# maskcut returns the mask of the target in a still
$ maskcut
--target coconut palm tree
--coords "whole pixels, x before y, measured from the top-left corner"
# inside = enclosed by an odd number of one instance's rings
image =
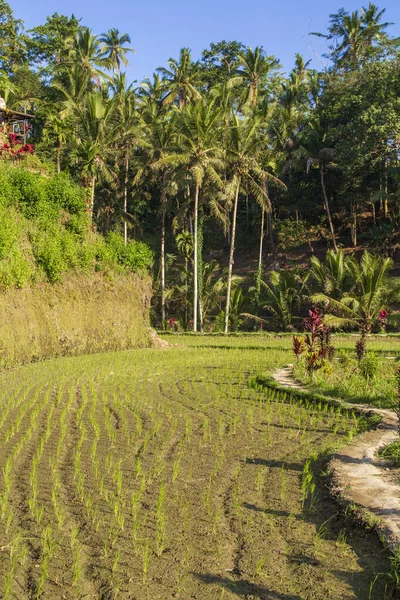
[[[100,88],[104,81],[109,79],[102,69],[107,69],[110,65],[109,59],[104,56],[98,36],[92,34],[91,30],[87,28],[80,28],[76,36],[68,39],[66,43],[69,50],[67,59],[55,66],[56,72],[63,73],[76,67]]]
[[[346,269],[352,281],[351,289],[343,294],[339,300],[323,292],[319,292],[312,295],[312,300],[317,303],[323,305],[325,310],[330,312],[325,315],[325,324],[338,327],[349,326],[358,328],[361,338],[357,345],[359,359],[363,357],[365,353],[366,336],[371,332],[372,328],[378,321],[380,315],[390,302],[398,298],[400,287],[399,283],[392,285],[389,279],[389,273],[393,266],[393,260],[374,255],[365,251],[360,261],[355,258],[349,259],[346,265]]]
[[[127,84],[126,73],[119,73],[114,75],[113,79],[109,82],[109,87],[115,102],[115,116],[119,123],[121,131],[120,139],[116,140],[116,145],[120,148],[123,159],[124,182],[123,187],[123,215],[126,217],[128,209],[128,191],[130,160],[133,150],[139,146],[147,145],[145,139],[147,131],[145,124],[138,110],[137,103],[137,98],[132,86]],[[124,236],[125,244],[127,244],[127,219],[124,218]]]
[[[363,21],[365,42],[367,46],[372,46],[374,42],[379,42],[387,39],[385,29],[394,23],[384,22],[383,24],[381,21],[386,9],[379,10],[378,6],[370,2],[368,6],[361,9],[361,16]]]
[[[107,33],[104,33],[99,36],[98,40],[102,45],[100,50],[101,54],[107,61],[110,66],[111,64],[114,74],[119,73],[121,68],[121,62],[125,67],[130,63],[126,56],[129,52],[134,52],[134,50],[126,45],[131,43],[131,39],[128,33],[120,34],[118,29],[114,28],[110,28]]]
[[[160,162],[167,158],[174,149],[174,144],[176,137],[176,114],[160,113],[155,105],[149,105],[143,113],[143,117],[148,127],[148,131],[147,142],[144,154],[144,164],[139,168],[135,178],[135,183],[142,182],[149,171],[162,172],[157,182],[160,190],[161,232],[161,309],[162,324],[165,324],[165,293],[166,287],[165,254],[166,219],[169,197],[176,194],[176,188],[174,180],[173,167],[167,164],[162,165]]]
[[[230,252],[228,270],[226,305],[225,320],[225,333],[228,333],[229,323],[230,296],[236,236],[237,213],[240,190],[242,185],[246,185],[261,205],[265,205],[265,188],[262,184],[268,180],[273,180],[282,187],[286,186],[260,166],[260,155],[263,148],[263,138],[261,134],[262,120],[258,117],[254,116],[243,119],[233,114],[227,151],[227,164],[232,173],[232,177],[227,190],[233,198],[233,203]]]
[[[194,222],[194,272],[193,323],[194,331],[197,331],[198,321],[198,233],[200,196],[205,180],[209,179],[222,188],[223,184],[217,170],[223,166],[222,158],[223,152],[218,142],[218,136],[220,125],[221,111],[214,106],[212,102],[202,100],[194,104],[188,104],[179,113],[177,121],[177,151],[170,154],[154,163],[153,167],[163,169],[169,166],[175,168],[182,167],[190,175],[194,190],[194,206],[193,210]]]
[[[168,59],[169,69],[160,66],[156,71],[161,74],[163,78],[164,96],[162,101],[165,106],[177,101],[180,110],[189,102],[195,100],[199,100],[201,95],[196,86],[200,84],[202,75],[199,63],[191,61],[191,52],[189,48],[181,48],[180,55],[178,61],[172,58]]]
[[[236,75],[229,80],[229,85],[233,86],[244,83],[246,84],[246,89],[240,100],[240,105],[242,106],[247,104],[253,107],[257,107],[258,96],[260,87],[264,84],[268,76],[280,67],[279,61],[274,56],[267,56],[261,47],[256,47],[254,51],[249,47],[246,52],[239,54],[238,58],[241,66],[236,71]]]
[[[185,279],[185,308],[184,313],[185,329],[188,325],[188,278],[189,274],[188,267],[189,260],[193,253],[194,247],[194,239],[188,230],[184,230],[177,234],[175,239],[176,245],[179,253],[183,256],[185,265],[184,267]]]
[[[91,222],[93,218],[93,212],[96,181],[101,177],[108,182],[116,178],[111,166],[115,160],[116,152],[115,141],[125,134],[121,130],[121,123],[115,119],[116,99],[104,99],[103,95],[97,92],[89,92],[83,104],[74,106],[74,114],[77,125],[78,136],[70,155],[71,162],[79,168],[84,179],[88,182],[90,190],[90,199],[88,209]]]
[[[149,78],[145,78],[138,89],[138,94],[144,109],[152,113],[155,107],[159,113],[163,107],[162,103],[165,87],[163,81],[159,75],[160,74],[154,73],[152,82]]]
[[[64,147],[70,138],[72,129],[70,120],[60,118],[60,116],[55,114],[51,114],[47,116],[45,126],[43,129],[43,139],[48,142],[52,139],[54,142],[54,136],[56,137],[57,143],[57,157],[56,161],[57,167],[57,173],[61,173],[61,154]]]
[[[363,7],[360,12],[355,11],[350,14],[342,8],[338,13],[331,15],[331,23],[328,29],[328,34],[324,34],[313,32],[312,35],[316,35],[333,41],[332,53],[334,58],[339,66],[349,64],[354,68],[358,67],[362,58],[365,54],[366,50],[376,42],[382,41],[386,38],[385,29],[392,23],[382,23],[380,22],[386,9],[380,11],[375,4],[369,3],[367,8]]]
[[[302,146],[306,151],[308,156],[307,165],[307,172],[309,173],[312,166],[315,165],[319,168],[321,184],[323,195],[325,208],[330,229],[332,242],[335,252],[337,252],[337,247],[334,228],[325,183],[325,177],[329,164],[333,162],[334,150],[327,145],[327,141],[328,135],[322,128],[318,121],[314,119],[309,125],[302,140]]]

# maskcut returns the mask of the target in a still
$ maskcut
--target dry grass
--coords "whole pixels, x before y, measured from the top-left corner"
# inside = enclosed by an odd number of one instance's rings
[[[148,330],[149,324],[148,316],[151,293],[150,281],[131,275],[127,276],[117,275],[108,280],[102,274],[82,275],[74,275],[67,277],[61,284],[43,284],[18,290],[10,290],[0,296],[0,320],[2,325],[0,366],[5,367],[55,356],[88,353],[150,345]]]

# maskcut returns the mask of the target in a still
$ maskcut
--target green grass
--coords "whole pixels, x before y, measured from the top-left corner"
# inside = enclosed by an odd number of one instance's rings
[[[285,392],[250,388],[249,380],[291,361],[290,338],[169,336],[170,349],[148,349],[57,359],[0,373],[0,546],[3,550],[0,565],[0,597],[60,597],[61,593],[72,597],[147,598],[196,597],[203,600],[253,598],[336,600],[366,598],[381,600],[390,597],[389,559],[373,534],[367,536],[344,519],[328,496],[319,474],[325,463],[318,458],[352,437],[364,425],[355,413],[325,403],[305,404]]]
[[[313,382],[306,372],[302,361],[296,364],[294,372],[296,378],[308,385],[310,389],[317,391],[322,394],[354,403],[360,403],[381,408],[394,408],[397,403],[397,386],[395,376],[395,372],[399,360],[391,358],[395,355],[393,348],[387,348],[389,359],[385,354],[379,353],[380,344],[369,343],[369,353],[374,347],[377,369],[376,375],[370,379],[363,376],[353,352],[337,352],[334,359],[321,369],[315,372]]]
[[[400,466],[400,441],[396,441],[391,443],[386,446],[381,450],[380,449],[379,455],[383,458],[392,462],[394,466]]]

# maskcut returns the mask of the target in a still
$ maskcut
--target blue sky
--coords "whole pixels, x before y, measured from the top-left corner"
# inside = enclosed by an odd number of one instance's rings
[[[27,28],[44,23],[47,16],[56,12],[70,16],[72,12],[96,33],[101,33],[113,27],[130,34],[136,54],[131,56],[131,63],[127,71],[129,79],[141,81],[145,76],[150,76],[158,66],[165,66],[169,57],[178,57],[180,48],[187,46],[191,48],[194,58],[199,58],[202,50],[211,44],[223,40],[236,40],[253,47],[260,45],[269,53],[278,57],[286,71],[291,69],[296,51],[313,60],[314,69],[322,67],[315,55],[322,55],[326,49],[324,41],[308,35],[312,31],[325,32],[329,21],[329,14],[337,11],[341,6],[350,12],[368,4],[368,0],[349,1],[337,0],[253,0],[246,2],[241,0],[40,0],[9,0],[16,17],[23,19]],[[392,36],[400,36],[400,0],[388,0],[384,3],[374,0],[380,8],[386,8],[385,20],[396,24],[389,29]]]

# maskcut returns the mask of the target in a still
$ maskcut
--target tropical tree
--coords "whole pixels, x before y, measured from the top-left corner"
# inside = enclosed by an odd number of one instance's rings
[[[161,318],[163,325],[165,322],[165,291],[166,287],[165,254],[166,221],[168,202],[169,197],[176,193],[176,189],[174,189],[173,172],[171,165],[163,164],[160,162],[167,158],[172,151],[174,142],[176,137],[176,115],[164,113],[159,113],[154,105],[150,105],[143,115],[149,127],[149,133],[147,139],[147,146],[145,152],[145,166],[139,169],[135,178],[137,182],[143,179],[147,171],[146,167],[158,171],[161,175],[158,179],[158,185],[160,192],[161,232]]]
[[[278,271],[271,271],[267,282],[261,281],[263,295],[261,301],[263,308],[271,312],[277,325],[287,330],[293,329],[293,320],[299,316],[294,313],[299,310],[302,302],[307,292],[307,288],[308,274],[303,275],[299,272],[295,270],[282,270]]]
[[[344,66],[349,65],[353,68],[358,68],[360,61],[365,55],[367,50],[375,43],[380,43],[387,40],[387,36],[384,30],[392,23],[382,23],[381,21],[386,9],[380,10],[374,3],[369,3],[367,8],[363,7],[360,12],[356,10],[350,14],[344,9],[340,9],[337,13],[330,15],[330,24],[327,34],[313,32],[312,35],[323,37],[332,42],[331,48],[332,52],[332,57],[338,66]]]
[[[164,96],[162,101],[164,105],[170,104],[177,101],[180,110],[189,102],[195,100],[199,100],[201,95],[196,86],[200,84],[201,80],[201,72],[199,62],[192,62],[190,48],[182,48],[180,52],[180,56],[178,61],[174,59],[170,58],[168,62],[170,68],[158,67],[157,72],[161,74],[163,78]]]
[[[248,117],[241,120],[237,115],[233,115],[227,150],[227,164],[232,173],[232,178],[228,187],[229,192],[233,199],[233,208],[231,232],[231,239],[228,271],[226,305],[225,320],[225,334],[229,328],[229,317],[231,284],[235,249],[237,214],[240,189],[242,185],[246,185],[262,206],[264,205],[266,194],[263,183],[270,179],[284,187],[281,181],[260,167],[259,161],[261,149],[263,148],[263,140],[260,129],[261,125],[261,119],[257,117]]]
[[[112,67],[114,74],[120,72],[121,64],[126,66],[130,63],[127,57],[128,52],[134,52],[134,50],[126,45],[131,43],[131,38],[127,33],[121,34],[117,28],[110,28],[108,32],[100,35],[98,39],[99,43],[102,44],[100,52],[102,56],[106,59],[108,65]]]
[[[256,47],[254,51],[249,47],[246,52],[239,53],[238,58],[241,66],[236,70],[236,74],[230,79],[229,85],[233,86],[244,83],[246,87],[245,91],[240,100],[240,105],[242,106],[247,104],[253,107],[257,106],[259,91],[262,86],[265,86],[268,76],[280,67],[279,61],[274,56],[267,56],[261,47]]]
[[[189,104],[180,112],[177,122],[178,130],[177,151],[172,153],[156,162],[153,167],[162,169],[169,166],[174,168],[183,167],[191,177],[194,190],[194,206],[193,210],[194,222],[194,281],[193,308],[193,329],[197,332],[198,320],[198,230],[200,194],[206,178],[214,182],[222,188],[223,184],[217,170],[223,166],[221,159],[223,152],[217,141],[220,122],[220,110],[216,109],[212,102],[200,101],[195,104]]]
[[[310,274],[317,284],[320,290],[329,296],[338,299],[348,290],[350,274],[348,267],[348,259],[341,248],[336,252],[329,250],[327,251],[324,262],[320,261],[317,256],[313,255],[310,259]]]
[[[355,327],[359,330],[361,337],[357,345],[357,352],[359,359],[365,355],[366,337],[371,331],[373,326],[378,323],[379,317],[391,301],[398,298],[400,288],[398,284],[392,285],[389,280],[388,275],[393,266],[393,260],[371,254],[365,251],[360,261],[353,257],[347,261],[346,268],[352,280],[351,289],[343,294],[339,300],[323,292],[314,293],[311,298],[315,302],[322,305],[328,313],[324,316],[326,324],[335,327]]]
[[[187,328],[188,324],[188,279],[189,275],[188,266],[189,260],[193,254],[194,244],[194,239],[188,230],[184,230],[177,234],[175,239],[176,245],[179,253],[183,256],[184,260],[185,286],[185,310],[184,314],[185,328]]]
[[[302,142],[302,146],[306,151],[308,156],[307,165],[307,172],[309,173],[313,165],[319,167],[321,185],[328,222],[331,234],[331,237],[334,250],[337,251],[337,246],[331,212],[325,184],[325,177],[329,164],[333,162],[334,150],[327,145],[328,135],[322,128],[318,120],[310,122],[309,127],[305,133]]]
[[[98,36],[92,34],[91,30],[87,28],[81,28],[75,36],[68,39],[65,43],[69,49],[68,56],[65,61],[59,63],[56,67],[58,72],[63,72],[72,68],[76,67],[99,87],[100,87],[105,80],[109,79],[104,70],[111,66],[110,61],[103,53],[100,41]]]
[[[120,122],[115,120],[116,99],[105,99],[97,91],[88,93],[82,106],[75,105],[74,110],[78,131],[78,136],[70,155],[71,162],[76,165],[87,182],[90,190],[90,199],[88,209],[90,220],[93,221],[93,212],[96,181],[100,178],[109,181],[115,179],[116,175],[112,168],[116,154],[115,139],[121,139],[122,134]]]

